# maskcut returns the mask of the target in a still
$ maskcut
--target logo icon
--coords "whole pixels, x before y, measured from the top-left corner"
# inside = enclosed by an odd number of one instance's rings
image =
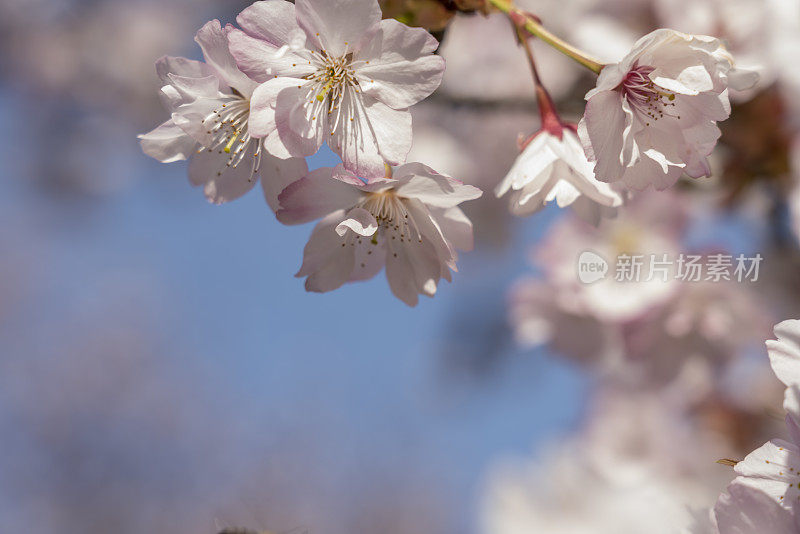
[[[577,265],[579,281],[585,284],[590,284],[605,278],[608,272],[609,268],[608,262],[604,258],[592,251],[584,251],[579,256]]]

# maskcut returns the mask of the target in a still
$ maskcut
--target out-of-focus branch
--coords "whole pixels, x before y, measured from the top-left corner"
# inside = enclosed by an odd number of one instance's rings
[[[526,31],[577,62],[587,68],[598,74],[600,73],[604,65],[581,50],[573,46],[559,38],[547,30],[535,17],[516,8],[511,0],[487,0],[487,2],[499,10],[505,13],[511,18],[513,23]]]

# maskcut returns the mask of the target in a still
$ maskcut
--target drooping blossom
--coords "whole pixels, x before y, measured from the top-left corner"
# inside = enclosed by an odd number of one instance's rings
[[[277,194],[289,183],[305,175],[307,168],[304,159],[290,157],[287,153],[279,154],[282,158],[264,152],[262,140],[254,138],[250,131],[250,99],[257,85],[238,69],[229,51],[226,32],[216,19],[208,23],[197,32],[195,39],[202,49],[205,62],[165,56],[156,63],[157,72],[164,85],[161,90],[162,101],[171,114],[170,118],[151,132],[140,136],[142,150],[148,155],[164,163],[189,159],[189,179],[194,186],[202,186],[209,201],[220,204],[238,198],[254,187],[259,175],[263,175],[262,185],[267,201],[273,210],[277,209]]]
[[[733,467],[738,475],[721,496],[715,508],[720,534],[736,534],[754,531],[747,528],[757,527],[759,531],[781,534],[797,533],[800,523],[800,320],[788,320],[775,326],[776,340],[767,341],[767,347],[772,368],[779,380],[787,386],[784,402],[786,428],[789,440],[773,439],[751,453]]]
[[[587,106],[578,130],[589,159],[597,162],[595,172],[598,179],[605,182],[621,182],[628,188],[640,190],[652,186],[661,190],[673,185],[683,173],[695,178],[711,175],[707,159],[721,134],[715,122],[727,119],[730,114],[728,88],[744,89],[756,83],[757,75],[735,69],[732,58],[718,39],[705,36],[689,35],[666,29],[659,29],[641,38],[630,53],[618,63],[605,66],[601,72],[596,87],[586,94]]]
[[[410,28],[395,20],[382,20],[377,0],[298,0],[294,5],[284,0],[267,0],[254,3],[236,18],[242,30],[231,29],[229,34],[231,51],[241,69],[260,84],[253,96],[252,135],[267,138],[266,145],[269,151],[287,149],[292,156],[312,156],[324,142],[341,157],[346,168],[367,179],[383,177],[384,162],[392,165],[403,164],[411,146],[411,117],[407,108],[430,95],[439,86],[444,69],[444,61],[433,53],[439,44],[426,30]]]
[[[417,304],[419,294],[434,296],[440,278],[451,280],[450,270],[456,271],[457,249],[469,251],[473,244],[472,225],[457,204],[480,197],[482,193],[479,189],[438,173],[420,163],[409,163],[394,169],[392,176],[367,184],[342,167],[317,169],[286,188],[279,197],[282,209],[277,212],[278,219],[285,224],[298,224],[322,219],[314,229],[304,252],[304,261],[296,277],[306,277],[305,287],[308,291],[323,292],[334,290],[349,281],[365,280],[375,276],[385,265],[387,279],[393,294],[411,307]]]
[[[504,179],[494,191],[499,198],[511,190],[509,209],[516,215],[530,215],[542,209],[548,202],[555,201],[559,207],[570,206],[582,219],[596,226],[602,218],[616,215],[616,208],[622,204],[622,197],[607,184],[597,180],[594,175],[594,164],[588,161],[578,136],[575,125],[563,123],[555,111],[549,96],[540,89],[539,100],[542,122],[542,127],[526,141],[522,152]]]

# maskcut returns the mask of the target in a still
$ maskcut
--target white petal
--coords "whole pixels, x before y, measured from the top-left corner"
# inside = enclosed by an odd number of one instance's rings
[[[406,108],[428,97],[440,84],[445,69],[444,60],[440,56],[432,55],[438,44],[428,32],[420,28],[411,28],[393,19],[381,20],[380,30],[369,44],[355,59],[368,62],[358,68],[356,72],[361,87],[365,93],[396,109]]]
[[[249,78],[237,67],[236,62],[229,50],[227,33],[221,26],[219,21],[215,19],[205,24],[196,34],[195,40],[202,49],[206,63],[213,68],[227,85],[235,88],[244,96],[249,97],[256,85],[254,81]]]
[[[362,196],[361,191],[352,185],[332,177],[332,168],[322,168],[310,172],[307,176],[289,185],[278,197],[281,207],[277,214],[278,220],[285,224],[301,224],[321,218],[337,210],[348,209],[356,205]]]
[[[314,229],[304,250],[304,258],[300,271],[294,276],[299,277],[307,276],[305,287],[307,291],[316,292],[326,292],[336,289],[348,281],[353,270],[355,260],[354,247],[348,244],[346,239],[339,236],[335,231],[335,227],[340,223],[344,216],[344,211],[340,210],[331,214],[318,223]]]
[[[622,134],[626,126],[626,116],[622,108],[622,96],[616,91],[605,91],[595,94],[587,103],[585,114],[579,126],[579,134],[585,150],[596,159],[595,173],[599,181],[608,182],[616,182],[622,177],[623,169],[620,161],[623,145],[623,138]]]
[[[272,156],[262,152],[259,173],[263,191],[267,203],[275,213],[281,208],[278,198],[281,192],[291,184],[307,175],[308,171],[307,163],[304,158],[280,158]]]
[[[344,236],[348,231],[352,231],[361,236],[368,237],[374,235],[378,227],[377,222],[372,214],[363,208],[354,208],[347,213],[346,218],[336,228],[336,233],[340,236]]]
[[[754,534],[758,533],[781,534],[795,534],[797,530],[792,513],[778,503],[770,496],[759,489],[737,479],[721,496],[715,507],[715,514],[720,534]]]
[[[795,385],[800,385],[800,320],[787,320],[776,325],[774,330],[777,340],[768,340],[766,344],[772,368],[779,380],[788,386]]]
[[[306,33],[310,42],[321,50],[326,50],[332,57],[339,57],[348,52],[358,51],[362,45],[368,42],[380,27],[381,13],[377,0],[295,0],[297,23]]]
[[[197,143],[192,137],[187,134],[171,120],[168,120],[150,132],[139,136],[141,148],[145,154],[163,163],[168,163],[187,159],[196,151]]]
[[[220,204],[234,200],[242,196],[254,187],[257,179],[253,174],[252,156],[255,149],[255,143],[251,143],[246,150],[244,157],[237,167],[229,166],[230,155],[225,153],[220,154],[216,151],[209,152],[205,150],[192,156],[189,165],[189,178],[191,183],[196,186],[203,186],[206,199],[215,204]]]
[[[419,200],[427,205],[445,208],[453,207],[465,201],[477,199],[482,195],[482,191],[475,187],[438,173],[432,169],[420,163],[409,163],[394,169],[394,177],[401,183],[395,188],[398,195]]]

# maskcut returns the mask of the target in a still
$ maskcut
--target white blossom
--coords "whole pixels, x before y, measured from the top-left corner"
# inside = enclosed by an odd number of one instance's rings
[[[395,168],[391,177],[366,184],[343,167],[318,169],[286,188],[279,197],[282,208],[276,215],[284,224],[298,224],[322,219],[314,229],[304,252],[304,261],[296,277],[307,277],[305,286],[308,291],[323,292],[334,290],[346,282],[370,279],[386,266],[386,276],[393,294],[407,304],[415,307],[419,294],[433,297],[441,278],[451,281],[450,270],[456,271],[457,249],[468,251],[473,247],[472,225],[458,206],[461,202],[481,197],[481,190],[438,173],[420,163],[410,163]]]
[[[394,165],[403,164],[411,146],[411,117],[407,108],[430,95],[440,84],[444,69],[443,58],[433,55],[439,43],[426,30],[408,27],[394,19],[382,20],[377,0],[298,0],[295,4],[282,0],[258,1],[236,17],[241,30],[230,30],[231,50],[240,68],[260,84],[253,96],[253,135],[266,138],[267,150],[280,155],[285,149],[293,156],[312,156],[324,142],[342,158],[344,165],[355,174],[370,179],[383,177],[384,162]]]
[[[250,132],[250,98],[257,85],[238,69],[229,51],[226,33],[218,21],[214,19],[198,31],[195,39],[202,49],[205,62],[165,56],[156,63],[157,72],[164,85],[161,90],[162,101],[171,114],[171,118],[149,133],[140,136],[142,150],[148,155],[164,163],[189,159],[189,179],[194,186],[203,186],[205,195],[211,202],[222,203],[238,198],[250,190],[256,184],[258,174],[265,175],[262,185],[266,199],[272,209],[277,209],[277,194],[287,185],[308,172],[303,158],[280,158],[264,153],[261,140],[253,138]]]
[[[689,35],[661,28],[640,39],[629,54],[618,63],[605,66],[599,75],[597,86],[586,95],[587,104],[585,114],[579,125],[579,133],[590,160],[597,162],[595,172],[598,179],[605,182],[621,182],[627,187],[640,190],[652,185],[660,190],[673,185],[683,173],[695,178],[709,175],[711,171],[707,159],[721,134],[715,122],[727,119],[730,114],[728,87],[745,88],[755,83],[757,75],[735,70],[732,58],[717,39],[705,36]]]

